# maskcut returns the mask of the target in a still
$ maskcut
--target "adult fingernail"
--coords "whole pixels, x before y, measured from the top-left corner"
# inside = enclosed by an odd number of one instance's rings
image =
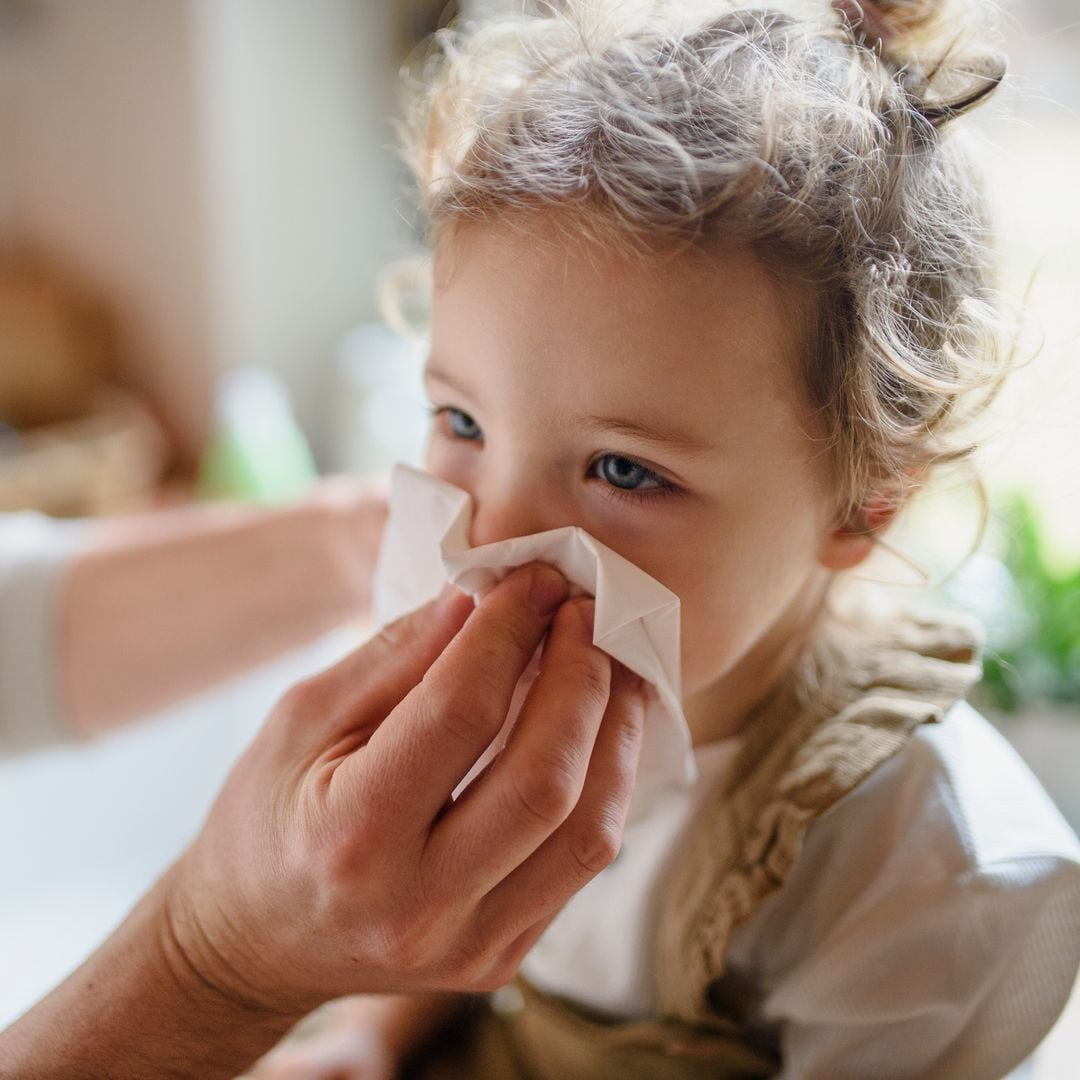
[[[450,610],[466,594],[451,582],[447,582],[443,588],[436,601],[439,608],[446,610]]]
[[[550,615],[568,596],[569,586],[565,578],[552,567],[540,564],[534,572],[529,592],[529,602],[536,612],[542,616]]]
[[[573,601],[575,606],[583,623],[590,634],[593,633],[595,613],[595,601],[591,596]]]

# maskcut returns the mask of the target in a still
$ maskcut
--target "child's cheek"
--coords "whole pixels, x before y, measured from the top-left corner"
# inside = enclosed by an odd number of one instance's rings
[[[696,627],[692,612],[686,612],[684,608],[682,623],[681,666],[684,696],[695,694],[723,676],[731,667],[734,649],[733,643],[711,627],[706,630]]]
[[[752,566],[739,566],[736,573],[717,572],[720,568],[710,567],[714,572],[692,574],[675,590],[681,598],[681,651],[684,694],[692,694],[728,675],[738,666],[748,650],[767,628],[769,614],[760,589],[751,584]]]

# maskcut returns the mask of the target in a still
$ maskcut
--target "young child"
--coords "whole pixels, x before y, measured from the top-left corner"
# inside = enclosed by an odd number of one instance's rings
[[[861,563],[906,501],[936,467],[969,454],[964,428],[1000,382],[986,225],[975,182],[953,127],[1001,82],[1002,60],[975,45],[973,27],[935,0],[714,3],[572,4],[446,36],[410,146],[435,249],[431,353],[426,382],[436,412],[427,468],[474,497],[473,545],[576,524],[668,586],[682,601],[684,703],[701,779],[628,826],[619,858],[569,903],[527,956],[513,990],[470,1007],[410,1065],[412,1076],[584,1080],[594,1077],[996,1078],[1027,1059],[1063,1007],[1080,962],[1080,853],[1070,832],[1018,758],[962,698],[977,677],[977,636],[963,620],[933,616],[853,622],[829,611],[837,577]],[[429,999],[362,999],[350,1007],[373,1075],[389,1075],[458,1005]]]

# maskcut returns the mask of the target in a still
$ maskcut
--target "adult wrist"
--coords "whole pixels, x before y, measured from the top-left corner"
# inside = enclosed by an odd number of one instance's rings
[[[225,991],[180,942],[170,908],[173,869],[140,902],[117,931],[76,972],[0,1036],[4,1080],[90,1080],[105,1076],[122,1076],[131,1080],[228,1080],[243,1071],[281,1038],[299,1017],[293,1013],[280,1013],[241,1000]]]
[[[162,1052],[162,1075],[203,1080],[228,1080],[242,1072],[269,1049],[301,1018],[303,1012],[276,1009],[229,986],[223,975],[229,968],[227,958],[210,950],[208,939],[198,933],[193,915],[178,900],[177,883],[183,860],[170,869],[143,901],[146,910],[134,912],[132,918],[142,917],[132,928],[136,939],[146,939],[148,995],[158,994],[163,1009],[153,1010],[142,1026],[150,1052],[156,1036]],[[155,1027],[155,1014],[161,1018]]]
[[[158,883],[144,901],[152,906],[150,916],[157,944],[157,954],[175,990],[187,1003],[191,1016],[215,1027],[225,1027],[234,1022],[265,1032],[271,1044],[311,1009],[290,1007],[276,1007],[253,989],[243,991],[244,977],[201,928],[198,919],[184,902],[176,883],[182,872],[183,858]],[[320,1003],[312,1001],[311,1008]]]

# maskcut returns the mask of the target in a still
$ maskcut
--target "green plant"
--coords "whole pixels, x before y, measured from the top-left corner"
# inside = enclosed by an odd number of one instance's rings
[[[982,694],[995,707],[1014,712],[1028,706],[1050,702],[1080,703],[1080,562],[1061,570],[1048,559],[1042,525],[1033,504],[1024,496],[1015,496],[1008,501],[998,519],[1004,543],[1002,560],[1011,580],[1008,618],[998,621],[998,633],[991,624],[985,660]]]

